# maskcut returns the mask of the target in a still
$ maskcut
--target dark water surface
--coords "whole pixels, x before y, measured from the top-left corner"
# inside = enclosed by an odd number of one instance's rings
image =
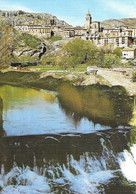
[[[136,110],[134,97],[128,97],[123,88],[117,87],[111,88],[99,86],[85,87],[87,88],[75,87],[65,84],[60,86],[59,92],[55,93],[47,91],[24,88],[16,87],[5,85],[0,85],[0,95],[3,100],[3,104],[0,100],[0,183],[1,193],[26,193],[30,194],[47,193],[74,193],[78,194],[99,193],[136,193],[136,135],[135,128],[130,126],[136,124]]]

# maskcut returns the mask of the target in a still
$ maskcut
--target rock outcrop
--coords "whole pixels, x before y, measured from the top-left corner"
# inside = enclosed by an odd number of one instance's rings
[[[101,21],[101,26],[105,28],[118,27],[122,26],[122,25],[130,27],[136,26],[136,18],[125,18],[123,19],[114,19],[106,20],[102,22]]]
[[[34,57],[38,59],[36,60],[41,59],[41,57],[45,54],[46,50],[46,44],[45,43],[41,43],[37,48],[33,48],[23,47],[22,49],[22,47],[15,49],[14,48],[13,54],[17,56],[18,57],[26,56],[30,57]]]
[[[17,11],[4,11],[0,10],[0,15],[2,18],[2,19],[6,20],[7,23],[11,25],[17,25],[15,24],[24,25],[32,24],[45,25],[49,25],[51,20],[54,20],[56,24],[56,25],[60,26],[59,25],[67,26],[69,24],[62,20],[59,20],[57,17],[47,13],[33,13],[25,12],[21,10]]]

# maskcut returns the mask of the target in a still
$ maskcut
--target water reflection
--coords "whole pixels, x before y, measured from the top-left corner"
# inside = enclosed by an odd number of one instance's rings
[[[129,97],[124,89],[120,87],[115,87],[111,88],[102,86],[93,86],[84,88],[80,87],[76,87],[69,85],[65,84],[60,86],[59,93],[59,101],[61,108],[65,111],[66,115],[72,117],[75,121],[76,122],[80,121],[84,116],[94,123],[99,123],[103,125],[108,126],[116,127],[120,125],[127,126],[132,116],[133,107],[134,105],[134,101],[132,97]]]
[[[3,128],[3,101],[1,97],[0,98],[0,138],[7,135],[6,134],[6,133],[4,129]]]
[[[122,125],[127,126],[132,117],[132,113],[134,109],[133,98],[128,97],[123,89],[117,87],[111,89],[107,87],[96,86],[88,88],[83,88],[64,85],[59,89],[58,101],[54,93],[30,89],[20,88],[8,86],[0,86],[0,94],[3,99],[4,108],[3,109],[3,124],[8,136],[2,135],[0,139],[0,188],[2,194],[23,193],[29,194],[48,193],[70,193],[74,194],[103,193],[125,193],[136,193],[135,165],[136,161],[136,136],[135,129],[125,128],[112,129],[106,130],[106,127],[97,124],[98,132],[93,123],[98,123],[109,126],[117,126]],[[2,100],[0,107],[0,113],[2,114]],[[77,125],[76,131],[72,121]],[[2,115],[0,117],[2,126]]]
[[[133,98],[127,96],[126,92],[121,88],[117,87],[111,89],[107,87],[94,86],[85,88],[76,87],[69,85],[62,85],[59,90],[58,98],[56,98],[56,94],[41,90],[37,90],[28,88],[15,87],[7,85],[2,85],[0,88],[0,94],[3,99],[3,127],[7,135],[8,136],[33,135],[48,134],[71,133],[88,133],[107,129],[111,127],[121,128],[121,126],[127,126],[132,116],[133,108]]]
[[[0,96],[2,97],[3,101],[3,105],[4,111],[8,111],[10,108],[10,110],[15,109],[22,104],[28,103],[26,104],[28,104],[36,100],[37,101],[44,100],[50,103],[53,103],[56,99],[56,95],[55,95],[52,93],[47,92],[43,90],[27,89],[28,88],[15,87],[7,85],[1,85],[0,88]]]

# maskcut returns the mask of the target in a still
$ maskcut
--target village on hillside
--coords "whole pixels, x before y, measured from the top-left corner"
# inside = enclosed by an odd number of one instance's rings
[[[136,48],[135,44],[136,36],[136,26],[135,26],[131,28],[123,25],[119,27],[107,28],[105,28],[101,27],[101,22],[97,21],[92,21],[92,17],[89,11],[87,12],[85,19],[85,24],[83,27],[79,26],[74,27],[69,25],[58,25],[56,21],[56,17],[52,17],[49,22],[44,25],[40,25],[33,23],[30,24],[26,23],[22,24],[14,23],[13,26],[22,33],[30,33],[28,34],[39,36],[37,37],[51,38],[52,36],[57,37],[68,38],[79,37],[84,40],[89,40],[93,42],[98,46],[103,46],[107,44],[113,45],[114,49],[116,47],[124,48],[122,50],[122,57],[125,61],[125,59],[135,58],[136,56]]]

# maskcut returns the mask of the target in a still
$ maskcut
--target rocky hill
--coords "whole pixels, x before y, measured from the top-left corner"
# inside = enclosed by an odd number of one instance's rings
[[[33,13],[25,12],[21,10],[17,11],[4,11],[0,10],[0,15],[2,18],[2,19],[6,20],[7,23],[11,25],[20,24],[22,25],[27,24],[25,25],[30,24],[37,24],[46,25],[50,24],[50,20],[55,20],[57,26],[58,25],[64,25],[64,26],[68,25],[65,21],[61,20],[60,21],[57,17],[47,13]]]
[[[107,28],[114,27],[118,27],[124,25],[130,27],[136,27],[136,18],[125,18],[123,19],[118,19],[120,20],[116,19],[112,19],[103,21],[101,24],[102,27]]]

